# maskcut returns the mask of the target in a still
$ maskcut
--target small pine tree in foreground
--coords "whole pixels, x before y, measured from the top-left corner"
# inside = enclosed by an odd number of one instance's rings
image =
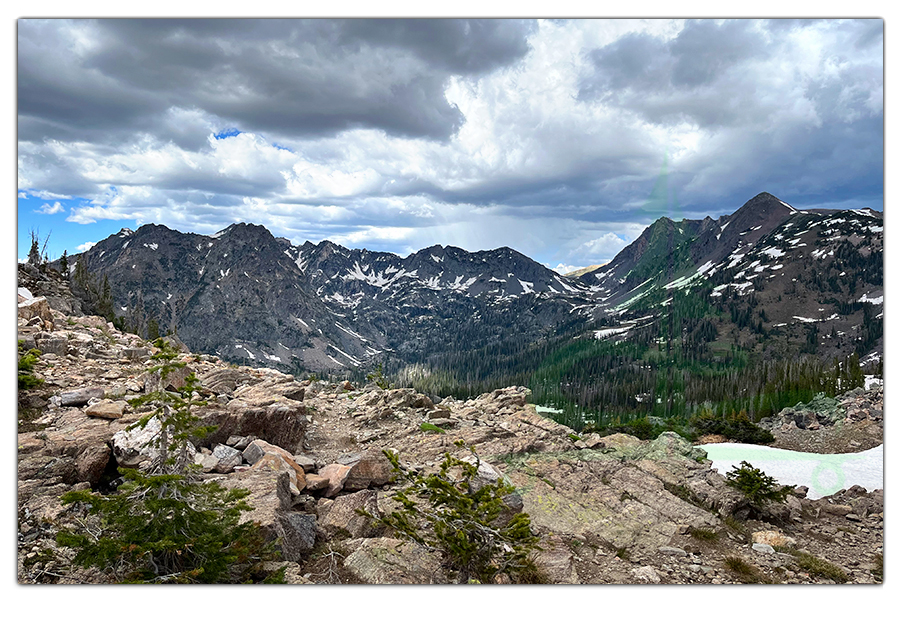
[[[114,493],[106,496],[88,491],[75,491],[64,494],[61,500],[68,504],[79,502],[103,521],[95,531],[85,523],[79,531],[64,530],[57,533],[57,544],[77,550],[72,563],[84,567],[98,567],[119,582],[142,583],[214,583],[281,582],[282,572],[267,575],[261,566],[265,560],[275,558],[274,547],[266,541],[258,526],[251,522],[240,523],[241,511],[251,510],[244,500],[250,491],[237,489],[229,490],[212,481],[199,482],[180,475],[146,475],[134,470],[122,470],[126,482]]]
[[[57,544],[75,549],[73,564],[84,567],[98,567],[120,582],[163,583],[204,583],[283,582],[283,569],[266,575],[262,567],[264,561],[277,558],[274,545],[268,542],[258,524],[240,521],[241,513],[252,509],[244,500],[250,492],[242,489],[228,490],[216,482],[199,480],[190,450],[190,438],[209,435],[215,428],[200,426],[191,409],[204,403],[194,398],[200,384],[191,373],[180,390],[166,391],[166,377],[186,364],[176,361],[177,353],[161,339],[156,341],[159,352],[152,357],[158,364],[148,371],[159,374],[160,384],[158,390],[130,402],[134,406],[150,405],[154,408],[129,428],[144,428],[154,417],[160,422],[160,432],[153,441],[159,454],[146,471],[119,469],[126,482],[109,496],[82,490],[67,493],[61,498],[65,504],[79,504],[86,518],[77,530],[67,529],[57,533]]]
[[[195,397],[201,387],[199,381],[193,373],[187,376],[182,387],[173,391],[166,391],[168,377],[177,370],[186,367],[186,362],[177,361],[178,352],[161,337],[153,343],[160,350],[150,358],[158,363],[147,370],[150,375],[158,375],[159,383],[156,390],[128,402],[134,407],[153,406],[152,410],[126,429],[145,428],[154,418],[160,423],[160,430],[155,442],[159,455],[148,472],[178,474],[183,474],[193,462],[190,443],[191,438],[203,438],[214,432],[216,427],[198,425],[199,418],[192,412],[195,407],[205,406],[206,402]]]
[[[381,517],[378,521],[395,530],[398,535],[440,555],[445,567],[455,572],[458,583],[493,583],[505,575],[511,582],[540,582],[540,577],[531,558],[531,553],[538,548],[539,537],[531,532],[529,515],[520,512],[505,521],[501,518],[508,509],[502,498],[514,492],[514,487],[501,481],[474,488],[472,484],[481,462],[472,446],[469,450],[475,457],[474,463],[457,458],[446,452],[438,473],[427,475],[414,474],[402,468],[397,455],[389,451],[384,451],[395,469],[409,484],[392,497],[403,507]],[[458,441],[456,445],[462,449],[464,442]],[[360,514],[372,517],[369,513],[359,510]]]

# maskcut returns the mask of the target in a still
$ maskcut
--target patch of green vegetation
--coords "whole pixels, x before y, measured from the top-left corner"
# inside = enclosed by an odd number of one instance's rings
[[[772,582],[766,577],[754,566],[738,556],[731,555],[726,557],[724,561],[725,567],[736,575],[742,582],[751,584],[766,583]]]
[[[797,565],[811,574],[829,579],[839,583],[845,583],[849,581],[849,578],[841,568],[834,564],[823,559],[814,556],[806,552],[790,548],[787,552],[795,557]]]
[[[692,430],[691,438],[696,439],[703,435],[712,434],[722,435],[739,443],[756,444],[767,444],[775,441],[775,437],[768,431],[752,423],[747,413],[743,410],[738,413],[732,412],[726,416],[717,416],[711,409],[705,408],[690,418],[689,425]]]
[[[725,516],[722,520],[725,525],[733,532],[747,542],[749,542],[751,535],[747,528],[738,520],[731,516]]]
[[[691,527],[689,530],[690,536],[698,540],[706,542],[716,542],[719,538],[718,532],[709,528],[697,528]]]
[[[227,583],[272,581],[273,575],[261,574],[259,567],[265,558],[275,559],[274,547],[268,543],[256,523],[239,523],[241,512],[251,509],[244,501],[249,490],[228,490],[213,481],[193,482],[180,475],[144,475],[137,471],[122,469],[126,482],[116,493],[106,496],[86,491],[72,491],[61,497],[65,504],[80,502],[103,519],[102,529],[95,532],[62,530],[57,535],[57,544],[77,550],[72,563],[84,567],[100,567],[120,582],[143,583]],[[283,571],[273,577],[283,576]]]
[[[18,363],[18,390],[29,390],[37,387],[43,384],[43,380],[33,375],[34,366],[42,352],[34,348],[24,352],[24,341],[18,340],[18,347],[19,356]]]

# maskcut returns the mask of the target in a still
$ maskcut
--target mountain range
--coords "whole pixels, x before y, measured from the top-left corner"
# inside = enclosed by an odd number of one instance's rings
[[[883,286],[883,213],[872,210],[799,210],[767,193],[761,193],[727,216],[699,220],[659,218],[609,263],[571,278],[559,274],[507,247],[473,253],[456,247],[435,245],[406,256],[348,248],[326,241],[296,245],[258,225],[236,223],[211,236],[183,233],[155,224],[124,230],[97,243],[79,258],[92,277],[109,281],[115,316],[142,332],[152,319],[162,330],[174,331],[194,351],[215,354],[226,360],[293,371],[345,373],[371,368],[378,361],[395,368],[446,366],[457,352],[525,351],[536,343],[586,338],[625,340],[647,334],[681,345],[700,337],[704,346],[734,346],[774,357],[808,352],[823,356],[881,354]]]

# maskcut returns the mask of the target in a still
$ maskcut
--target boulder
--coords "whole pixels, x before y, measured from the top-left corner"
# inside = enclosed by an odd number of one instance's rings
[[[292,512],[277,513],[277,533],[281,540],[280,549],[285,559],[296,562],[300,561],[313,550],[315,544],[317,524],[315,515]]]
[[[52,354],[60,356],[65,356],[68,351],[68,338],[52,335],[45,332],[38,332],[34,337],[35,347],[44,354]]]
[[[253,464],[252,468],[258,470],[263,469],[273,471],[283,472],[287,474],[289,479],[289,490],[292,495],[299,495],[306,486],[305,474],[302,468],[293,461],[292,457],[281,452],[267,452]]]
[[[687,556],[687,552],[680,548],[673,546],[660,546],[657,551],[666,555],[678,557],[682,557],[682,558]]]
[[[362,509],[378,517],[380,513],[377,498],[377,494],[373,491],[366,490],[354,493],[342,495],[336,498],[333,503],[324,507],[318,523],[320,529],[326,538],[357,538],[378,536],[379,532],[373,520],[356,512],[357,509]]]
[[[89,416],[112,420],[117,419],[123,416],[128,405],[123,401],[102,400],[89,406],[85,409],[85,413]]]
[[[231,436],[226,440],[225,444],[240,451],[244,451],[255,439],[253,436]]]
[[[549,583],[579,584],[580,580],[576,571],[574,555],[562,542],[554,539],[543,539],[539,545],[541,550],[533,553],[533,560],[539,572],[546,578]]]
[[[130,347],[123,350],[124,357],[129,360],[138,361],[143,361],[149,359],[150,355],[149,349],[142,347]]]
[[[306,490],[311,491],[317,491],[328,487],[329,483],[329,479],[315,474],[306,474]]]
[[[215,471],[221,473],[228,473],[233,471],[235,467],[243,463],[243,458],[240,451],[229,446],[221,444],[217,444],[213,449],[212,455],[217,459],[215,467]]]
[[[36,317],[46,321],[52,322],[51,308],[46,297],[37,297],[25,300],[18,304],[18,318],[29,320]]]
[[[471,456],[463,458],[467,463],[478,466],[477,471],[475,475],[470,482],[470,490],[475,491],[489,484],[495,484],[503,479],[502,474],[491,465],[482,459],[479,461],[474,457]]]
[[[159,419],[154,416],[144,426],[130,430],[121,430],[112,436],[112,450],[118,464],[123,467],[130,468],[139,467],[142,463],[156,460],[160,455],[157,443],[161,430]],[[187,447],[188,457],[194,457],[197,451],[189,441]]]
[[[268,465],[259,465],[245,471],[231,473],[219,478],[221,486],[230,489],[241,488],[251,491],[244,501],[253,509],[241,512],[240,523],[251,522],[259,524],[268,540],[273,540],[285,534],[282,528],[281,513],[290,511],[292,503],[290,488],[290,478],[288,472]]]
[[[76,479],[80,482],[89,482],[92,486],[97,484],[105,471],[109,461],[111,454],[110,448],[105,444],[96,444],[87,447],[80,453],[76,459]]]
[[[752,533],[752,543],[757,544],[763,544],[775,547],[790,547],[796,544],[796,540],[781,533],[775,530],[769,530],[765,531],[760,531]]]
[[[258,382],[258,380],[245,370],[230,368],[217,368],[202,374],[198,378],[201,386],[216,394],[230,394],[234,392],[238,386]]]
[[[245,447],[242,453],[244,460],[249,464],[254,464],[267,453],[277,453],[293,460],[293,456],[282,448],[273,444],[268,443],[264,440],[254,440]]]
[[[351,465],[342,489],[349,491],[366,489],[372,486],[381,486],[394,480],[394,468],[381,450],[370,449],[364,453]]]
[[[211,454],[200,453],[196,453],[194,459],[194,463],[200,466],[200,471],[204,473],[210,473],[214,471],[219,463],[219,458]]]
[[[201,442],[205,445],[212,446],[216,443],[223,443],[230,437],[243,437],[250,436],[267,441],[291,452],[301,448],[309,420],[305,414],[306,410],[301,403],[277,396],[271,400],[265,399],[254,401],[236,397],[223,406],[216,404],[198,409],[197,414],[202,425],[216,427],[215,432]]]
[[[441,567],[439,558],[433,553],[412,542],[405,542],[398,539],[384,538],[379,537],[347,541],[342,544],[352,551],[344,560],[343,566],[364,584],[445,584],[450,582]]]
[[[340,464],[328,464],[319,471],[319,476],[329,479],[329,484],[324,494],[325,497],[333,497],[342,490],[351,467]]]
[[[79,482],[76,458],[64,456],[48,456],[41,454],[31,454],[19,459],[18,466],[18,476],[20,480],[28,480],[32,479],[43,480],[47,485],[63,483],[72,484]]]
[[[315,471],[316,463],[315,459],[305,455],[294,455],[293,458],[295,462],[303,468],[305,472],[309,473]]]
[[[661,578],[655,569],[650,565],[641,567],[631,570],[632,577],[637,581],[643,583],[648,583],[657,584],[661,582]]]
[[[189,366],[185,366],[180,368],[171,368],[163,379],[161,372],[150,374],[145,378],[145,392],[151,392],[160,390],[173,391],[177,391],[184,387],[186,380],[195,371]]]
[[[263,406],[285,401],[300,402],[305,398],[306,386],[293,380],[292,376],[285,375],[280,373],[256,383],[239,388],[234,391],[234,397],[245,401]]]
[[[60,406],[84,406],[92,399],[103,399],[106,390],[101,387],[87,387],[61,393],[58,397]]]

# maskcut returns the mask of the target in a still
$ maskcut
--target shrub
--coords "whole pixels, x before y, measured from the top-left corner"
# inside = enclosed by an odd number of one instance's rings
[[[709,409],[704,409],[690,418],[689,425],[695,439],[707,434],[718,434],[741,443],[756,444],[766,444],[776,441],[772,433],[753,424],[746,412],[742,410],[738,413],[732,412],[727,416],[720,417],[716,415]]]
[[[529,516],[525,513],[517,513],[505,520],[509,509],[502,499],[515,491],[513,487],[501,481],[484,485],[476,489],[472,484],[481,462],[472,446],[468,449],[475,457],[474,464],[446,453],[438,473],[427,475],[413,474],[401,467],[397,455],[389,451],[384,452],[398,473],[409,483],[392,498],[402,505],[398,510],[382,516],[378,521],[394,530],[399,535],[439,554],[445,567],[455,572],[458,583],[478,582],[491,584],[504,575],[514,582],[533,582],[540,579],[530,555],[537,547],[539,537],[532,533]],[[373,516],[360,509],[359,514]],[[456,445],[462,449],[463,443],[459,440]]]
[[[386,378],[384,377],[382,364],[378,363],[373,371],[367,374],[366,377],[367,381],[375,383],[379,388],[386,390],[392,388],[392,386]]]
[[[883,558],[883,554],[877,554],[875,560],[875,567],[872,569],[870,571],[875,578],[879,581],[883,580],[884,569]]]
[[[635,436],[643,440],[653,439],[657,428],[644,416],[630,421],[623,425],[616,427],[616,432],[620,432]]]
[[[742,492],[754,506],[760,506],[770,501],[783,502],[795,486],[786,486],[780,487],[777,481],[759,469],[755,468],[746,461],[742,461],[739,467],[734,469],[726,474],[726,484]]]
[[[24,348],[24,341],[18,341],[18,350],[19,354],[18,367],[18,390],[29,390],[34,388],[43,384],[43,380],[34,376],[33,371],[35,363],[40,355],[40,351],[36,349],[31,349],[25,353]]]
[[[274,546],[267,544],[258,525],[251,523],[239,523],[241,512],[250,508],[243,500],[250,492],[245,490],[228,490],[213,481],[196,482],[180,475],[144,475],[135,470],[122,470],[126,481],[115,493],[105,496],[87,491],[73,491],[62,496],[63,503],[81,502],[102,519],[102,527],[92,532],[85,523],[79,532],[64,530],[57,534],[57,544],[77,550],[72,563],[85,567],[96,566],[110,574],[119,582],[166,583],[205,583],[274,582],[284,575],[281,571],[267,577],[260,567],[264,560],[274,558]]]

